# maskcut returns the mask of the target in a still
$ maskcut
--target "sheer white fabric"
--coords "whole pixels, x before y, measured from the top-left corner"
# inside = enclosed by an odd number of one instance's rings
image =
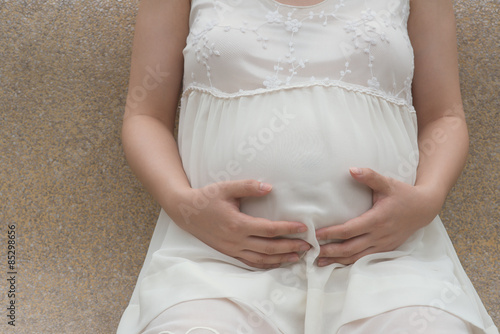
[[[249,334],[253,333],[266,334],[282,334],[277,328],[274,328],[269,324],[257,313],[243,309],[242,307],[226,299],[202,299],[178,304],[170,308],[165,311],[151,322],[142,334]]]
[[[245,310],[233,302],[223,299],[204,299],[181,303],[169,308],[151,322],[142,334],[282,334],[282,332],[270,325],[256,313]],[[470,326],[464,321],[440,309],[432,307],[404,307],[369,318],[357,320],[341,327],[337,334],[451,334],[468,334],[472,333]]]
[[[220,181],[252,178],[271,183],[274,190],[264,198],[243,200],[241,210],[251,215],[276,220],[303,221],[309,228],[308,233],[288,236],[305,239],[312,247],[299,262],[271,270],[258,270],[216,251],[181,229],[162,210],[132,299],[121,320],[118,334],[138,333],[167,309],[190,301],[204,299],[228,299],[243,309],[257,314],[271,326],[286,334],[320,334],[341,333],[342,326],[398,309],[416,305],[439,308],[470,325],[472,333],[498,333],[461,266],[439,217],[394,251],[366,256],[350,266],[335,264],[321,269],[314,264],[320,248],[313,231],[318,228],[344,222],[363,213],[372,206],[371,191],[351,180],[348,167],[367,167],[410,184],[414,183],[418,157],[416,117],[411,101],[411,83],[413,71],[413,55],[406,28],[409,11],[409,0],[326,0],[317,5],[300,7],[282,5],[272,0],[191,0],[190,32],[185,50],[184,92],[181,103],[179,131],[179,148],[184,168],[192,186],[197,188]],[[191,206],[182,208],[187,219],[206,203],[201,198]]]
[[[406,307],[387,312],[370,318],[357,320],[342,327],[337,334],[438,334],[468,334],[473,333],[471,326],[464,321],[440,309],[432,307],[421,307]]]

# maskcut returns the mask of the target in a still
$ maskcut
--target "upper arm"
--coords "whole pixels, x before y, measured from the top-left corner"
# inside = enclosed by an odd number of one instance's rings
[[[455,20],[452,0],[411,0],[411,7],[408,28],[410,39],[414,50],[415,62],[415,70],[412,88],[414,105],[417,112],[419,126],[422,126],[440,117],[447,116],[456,116],[463,117],[463,111],[461,105],[460,85],[459,83]]]
[[[132,53],[131,67],[127,103],[124,118],[139,114],[145,114],[157,118],[173,129],[179,94],[181,87],[183,72],[183,58],[182,51],[185,46],[187,36],[189,29],[189,22],[190,0],[143,0],[140,4],[136,22]]]

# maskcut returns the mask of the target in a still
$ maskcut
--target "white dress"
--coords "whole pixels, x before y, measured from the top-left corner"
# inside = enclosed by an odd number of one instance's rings
[[[410,184],[414,183],[418,158],[416,115],[412,103],[413,53],[406,27],[409,11],[409,0],[326,0],[316,5],[299,7],[280,4],[273,0],[191,0],[190,33],[184,52],[185,68],[179,127],[179,148],[184,168],[193,188],[225,180],[256,179],[273,184],[273,191],[265,197],[244,200],[241,209],[244,213],[273,220],[301,221],[309,227],[308,233],[291,236],[305,239],[312,247],[299,262],[270,270],[252,268],[211,248],[181,229],[162,211],[159,218],[145,262],[129,305],[121,319],[118,334],[138,333],[167,308],[185,301],[212,298],[227,298],[247,309],[258,313],[282,332],[288,334],[334,334],[344,324],[406,306],[425,305],[440,308],[464,320],[474,327],[475,333],[498,333],[461,266],[441,221],[438,217],[428,226],[418,231],[399,248],[391,252],[368,255],[349,266],[335,264],[320,268],[314,264],[320,248],[314,233],[315,229],[344,222],[365,212],[372,205],[371,190],[352,180],[348,167],[367,167]],[[414,322],[423,317],[416,313]]]

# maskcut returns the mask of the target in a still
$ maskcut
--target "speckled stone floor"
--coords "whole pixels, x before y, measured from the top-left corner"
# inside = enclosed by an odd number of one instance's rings
[[[127,304],[147,249],[159,208],[134,178],[123,157],[119,136],[121,117],[126,95],[132,37],[137,4],[135,0],[18,0],[0,2],[0,245],[2,249],[0,295],[0,333],[114,333],[120,317]],[[462,262],[496,324],[500,324],[500,289],[499,140],[498,79],[500,75],[498,60],[498,0],[455,0],[457,18],[462,90],[471,136],[471,149],[466,169],[445,205],[442,216]],[[16,327],[7,325],[8,289],[7,237],[9,230],[15,230],[16,240]]]

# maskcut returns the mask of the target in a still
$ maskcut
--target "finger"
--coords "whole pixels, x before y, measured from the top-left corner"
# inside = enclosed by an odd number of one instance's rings
[[[335,239],[346,240],[371,232],[378,226],[379,226],[378,222],[381,217],[377,215],[377,208],[372,208],[361,215],[350,220],[344,223],[339,225],[335,225],[323,228],[316,230],[316,236],[317,240],[333,240]]]
[[[241,217],[242,225],[246,228],[245,233],[248,235],[270,238],[280,237],[292,234],[301,233],[306,232],[308,228],[305,224],[299,222],[281,221],[272,221],[264,218],[260,218],[254,217],[241,213]]]
[[[272,187],[270,184],[265,183],[255,180],[238,180],[234,181],[229,181],[217,183],[215,184],[220,187],[228,198],[256,197],[263,196],[267,194],[271,191]]]
[[[334,263],[339,263],[345,265],[350,265],[354,263],[361,258],[367,255],[372,254],[376,252],[375,247],[370,247],[364,251],[349,257],[345,258],[334,258],[330,257],[326,258],[318,258],[317,264],[319,267],[323,267]]]
[[[295,254],[298,252],[303,252],[308,251],[311,247],[306,241],[299,239],[273,239],[257,237],[253,237],[248,239],[247,250],[269,255],[290,255]]]
[[[285,254],[269,255],[251,251],[245,250],[239,253],[239,257],[249,262],[260,266],[265,265],[263,266],[270,265],[280,265],[283,263],[291,263],[299,261],[300,257],[297,253]]]
[[[280,267],[280,265],[279,263],[275,264],[259,264],[248,261],[242,258],[236,257],[236,259],[244,263],[249,266],[260,269],[272,269]]]
[[[350,173],[353,178],[357,181],[369,187],[376,192],[380,192],[385,194],[390,193],[391,189],[391,185],[388,178],[380,174],[369,168],[358,168],[352,167],[354,168],[350,168]]]
[[[372,247],[373,245],[370,238],[368,234],[366,234],[361,236],[350,239],[340,243],[331,243],[320,246],[320,252],[318,257],[323,258],[349,258],[366,250]]]

